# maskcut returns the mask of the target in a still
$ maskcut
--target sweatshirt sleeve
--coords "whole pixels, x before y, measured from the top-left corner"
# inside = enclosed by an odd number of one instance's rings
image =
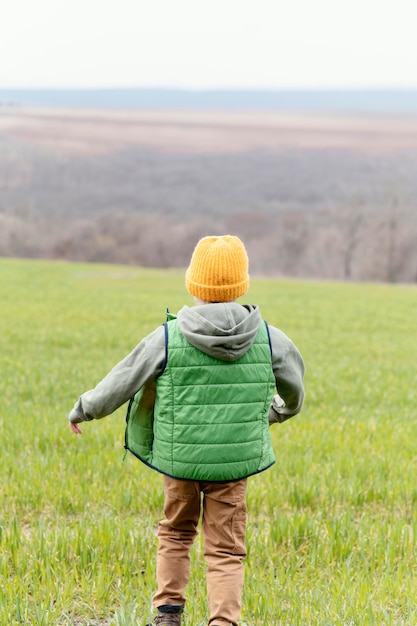
[[[145,338],[94,387],[80,396],[69,415],[69,422],[76,423],[96,419],[100,419],[112,413],[131,398],[145,383],[148,379],[157,377],[163,370],[165,359],[165,340],[164,327],[160,326]]]
[[[281,331],[273,326],[269,327],[271,341],[272,353],[272,363],[278,395],[274,397],[270,410],[269,417],[269,423],[282,422],[297,414],[301,411],[304,400],[304,385],[303,381],[304,377],[305,367],[303,359],[299,351],[290,339]]]

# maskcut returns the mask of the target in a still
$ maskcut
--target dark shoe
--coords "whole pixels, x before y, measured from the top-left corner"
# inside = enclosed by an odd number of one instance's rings
[[[152,622],[145,626],[154,626],[152,625],[161,626],[181,626],[181,616],[183,611],[181,610],[180,612],[170,613],[158,611],[158,613],[152,621]]]

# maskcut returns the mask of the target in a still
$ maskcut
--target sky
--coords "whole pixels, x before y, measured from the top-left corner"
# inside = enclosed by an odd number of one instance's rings
[[[417,88],[417,0],[4,0],[0,0],[0,88],[88,88],[111,87],[159,87],[189,89],[333,89],[366,88]]]

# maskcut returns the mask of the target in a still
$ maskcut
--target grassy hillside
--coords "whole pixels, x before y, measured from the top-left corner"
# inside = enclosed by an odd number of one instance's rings
[[[80,393],[92,386],[146,334],[163,321],[166,306],[173,311],[192,301],[184,289],[183,271],[145,270],[131,267],[1,259],[0,264],[1,409],[0,428],[2,434],[0,540],[0,624],[67,625],[128,625],[145,622],[152,612],[150,602],[155,582],[155,526],[162,514],[162,478],[129,456],[123,461],[124,407],[105,420],[84,425],[84,435],[75,438],[67,426],[67,414]],[[306,403],[302,415],[272,429],[277,462],[271,470],[249,480],[249,521],[243,620],[252,626],[415,624],[417,620],[415,597],[417,520],[416,455],[416,291],[413,287],[253,279],[248,299],[261,305],[265,319],[283,329],[299,347],[306,361]],[[194,549],[186,626],[207,623],[201,541]]]

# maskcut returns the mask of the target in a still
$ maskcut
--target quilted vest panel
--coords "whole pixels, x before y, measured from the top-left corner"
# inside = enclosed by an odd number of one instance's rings
[[[129,406],[126,440],[126,447],[147,464],[167,475],[184,479],[215,481],[237,480],[264,470],[271,466],[274,461],[268,422],[268,411],[275,389],[275,381],[272,370],[268,332],[265,324],[261,325],[254,343],[248,352],[237,361],[227,362],[211,357],[191,345],[181,333],[175,319],[167,323],[167,362],[164,372],[156,381],[156,389],[150,384],[133,398]]]

